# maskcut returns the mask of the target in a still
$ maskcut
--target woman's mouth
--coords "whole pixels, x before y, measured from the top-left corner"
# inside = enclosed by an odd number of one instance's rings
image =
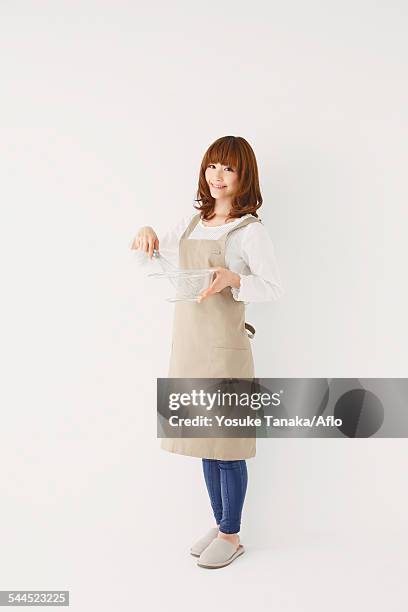
[[[210,183],[210,185],[216,189],[222,189],[226,187],[225,185],[217,185]]]

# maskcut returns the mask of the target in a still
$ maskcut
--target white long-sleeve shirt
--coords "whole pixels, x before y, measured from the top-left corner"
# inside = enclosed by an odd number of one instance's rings
[[[275,301],[284,294],[272,241],[266,227],[261,223],[251,223],[231,233],[227,238],[225,248],[225,259],[226,267],[240,276],[240,288],[230,288],[235,301],[242,301],[246,304],[253,302]],[[159,252],[175,266],[178,267],[178,255],[180,238],[197,212],[183,217],[159,239]],[[187,239],[204,239],[217,240],[226,232],[246,218],[253,215],[248,214],[240,218],[222,225],[214,227],[205,226],[201,219]],[[157,266],[157,262],[146,253],[140,250],[133,250],[140,265]]]

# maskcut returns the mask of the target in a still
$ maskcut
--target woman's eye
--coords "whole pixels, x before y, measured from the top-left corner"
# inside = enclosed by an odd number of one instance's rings
[[[234,172],[234,169],[231,167],[227,167],[224,169]],[[215,167],[215,164],[209,164],[208,167]]]

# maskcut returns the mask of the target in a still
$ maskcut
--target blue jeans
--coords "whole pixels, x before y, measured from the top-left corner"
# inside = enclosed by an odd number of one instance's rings
[[[226,461],[203,458],[202,460],[204,476],[214,516],[221,532],[229,534],[234,534],[240,531],[241,516],[248,481],[246,460],[238,460]]]

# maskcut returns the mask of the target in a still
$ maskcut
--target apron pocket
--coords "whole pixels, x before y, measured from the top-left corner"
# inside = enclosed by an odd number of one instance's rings
[[[254,368],[252,352],[250,348],[238,348],[216,347],[212,347],[211,352],[209,368],[209,377],[214,378],[245,378],[254,376]]]

